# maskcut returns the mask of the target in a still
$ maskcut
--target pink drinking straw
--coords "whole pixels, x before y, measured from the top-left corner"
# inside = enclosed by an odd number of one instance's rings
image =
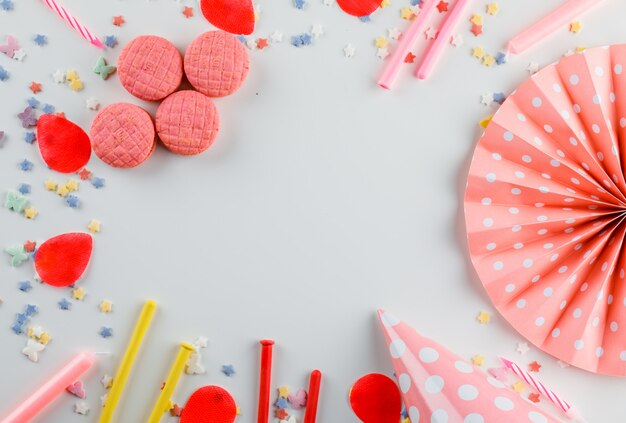
[[[50,403],[70,385],[73,383],[94,364],[95,358],[93,354],[89,353],[81,353],[68,363],[21,404],[17,407],[6,417],[0,421],[0,423],[27,423],[39,413],[44,407]]]
[[[426,79],[432,72],[434,67],[442,55],[447,44],[450,40],[453,30],[461,18],[464,11],[471,0],[457,0],[445,20],[436,38],[430,47],[420,64],[416,72],[416,76],[420,79]]]
[[[511,39],[507,46],[507,51],[514,54],[519,54],[531,47],[560,28],[566,25],[603,0],[568,0],[555,10],[543,18],[533,24]]]
[[[439,0],[427,0],[418,15],[413,21],[407,30],[400,39],[396,48],[391,56],[388,60],[383,72],[377,82],[379,86],[385,89],[391,89],[401,66],[417,39],[424,29],[426,22],[432,15]]]
[[[564,412],[564,413],[569,419],[576,420],[583,423],[585,420],[577,410],[551,390],[515,363],[501,356],[500,359],[508,370],[512,371],[517,376],[522,379],[534,389],[543,396]]]
[[[104,48],[104,46],[100,40],[96,37],[83,25],[72,15],[62,6],[55,0],[43,0],[44,3],[51,9],[57,13],[57,15],[76,31],[80,33],[82,37],[89,41],[93,45],[99,48]]]

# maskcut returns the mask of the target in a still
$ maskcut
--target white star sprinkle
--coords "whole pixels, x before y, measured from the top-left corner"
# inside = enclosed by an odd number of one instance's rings
[[[31,339],[28,339],[26,347],[22,351],[23,354],[27,356],[30,361],[34,362],[38,362],[38,353],[43,351],[45,349],[45,345]]]
[[[527,67],[526,69],[531,75],[537,73],[539,69],[539,65],[537,62],[531,61]]]
[[[277,30],[276,30],[270,35],[270,39],[272,43],[281,43],[283,40],[283,33]]]
[[[527,342],[520,342],[518,343],[517,344],[516,350],[519,354],[523,355],[526,354],[529,350],[530,349]]]
[[[464,39],[462,34],[456,34],[451,37],[451,45],[455,46],[453,47],[458,47],[464,44]]]
[[[78,414],[85,415],[87,415],[90,410],[86,402],[82,401],[75,404],[74,405],[74,412]]]
[[[389,54],[389,52],[387,48],[385,47],[386,48],[381,48],[377,49],[376,56],[380,59],[382,60],[386,58]]]
[[[86,100],[86,107],[91,110],[97,111],[98,110],[100,106],[100,101],[95,98],[92,97]]]
[[[395,27],[387,29],[388,34],[388,38],[392,39],[397,40],[401,37],[401,33],[397,27]]]
[[[208,345],[208,340],[207,338],[203,336],[200,336],[195,340],[194,345],[198,348],[206,348]]]
[[[489,93],[487,94],[485,94],[481,95],[481,104],[485,105],[486,106],[490,105],[494,100],[493,94]]]
[[[56,83],[60,84],[65,82],[66,80],[66,74],[63,70],[59,69],[52,74],[55,83]]]
[[[426,39],[435,39],[437,35],[437,30],[434,28],[430,27],[424,32]]]
[[[26,55],[26,53],[23,49],[19,49],[14,52],[13,59],[17,60],[18,61],[23,61]]]
[[[346,58],[352,58],[355,54],[356,50],[354,46],[352,44],[348,44],[344,47],[343,51]]]
[[[323,28],[321,24],[315,24],[312,26],[311,33],[316,39],[320,37],[320,36],[324,34],[324,32]]]

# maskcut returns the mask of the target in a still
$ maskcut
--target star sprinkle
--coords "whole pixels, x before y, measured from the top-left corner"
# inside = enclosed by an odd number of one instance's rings
[[[33,163],[26,159],[23,159],[22,161],[18,163],[20,170],[27,172],[32,170],[34,165]]]
[[[0,8],[5,11],[9,11],[13,9],[14,5],[14,3],[10,0],[3,0],[1,1],[0,2]]]
[[[64,298],[62,298],[57,304],[59,308],[59,309],[68,311],[69,310],[71,309],[72,303],[66,299]]]
[[[511,388],[517,393],[521,393],[525,390],[525,386],[523,382],[519,381],[511,385]]]
[[[351,44],[347,44],[344,48],[343,51],[345,59],[346,58],[350,58],[354,57],[356,51],[355,47]]]
[[[34,38],[33,41],[39,46],[45,46],[47,43],[47,38],[45,35],[41,34],[37,34]]]
[[[448,9],[449,3],[443,0],[441,0],[436,6],[440,14],[448,11]]]
[[[80,200],[78,196],[71,194],[67,196],[65,200],[66,204],[71,208],[78,208],[80,205]]]
[[[30,185],[26,183],[23,183],[19,185],[18,190],[21,193],[19,194],[25,195],[30,193],[31,191],[31,187]]]
[[[397,27],[395,27],[387,29],[388,37],[389,38],[395,40],[399,40],[402,34],[401,33]]]
[[[485,53],[483,48],[481,47],[474,47],[471,52],[473,57],[478,59],[482,59],[484,57]]]
[[[268,39],[266,38],[258,38],[256,41],[256,47],[261,50],[269,46]]]
[[[109,36],[105,36],[104,41],[105,46],[109,48],[114,48],[118,43],[118,42],[117,38],[113,35],[107,35]]]
[[[207,348],[208,344],[208,338],[207,338],[203,336],[198,336],[200,337],[197,337],[193,344],[197,349],[203,348]]]
[[[105,388],[103,389],[110,389],[112,385],[113,381],[113,378],[107,374],[104,374],[100,380],[101,385]]]
[[[26,100],[28,105],[29,106],[34,109],[38,108],[40,104],[39,100],[34,97],[30,97],[30,98]]]
[[[576,21],[569,24],[569,31],[576,34],[580,33],[580,32],[582,29],[582,24],[580,21]]]
[[[0,81],[4,81],[8,80],[10,75],[8,71],[4,68],[1,65],[0,67]]]
[[[86,295],[86,291],[81,287],[77,288],[72,289],[71,294],[71,295],[73,299],[82,301]]]
[[[528,400],[534,403],[539,403],[540,401],[540,396],[538,393],[534,392],[533,393],[529,393],[528,398]]]
[[[286,397],[279,397],[276,401],[274,405],[279,409],[286,409],[288,406],[288,402]]]
[[[295,35],[291,37],[291,44],[296,47],[307,46],[305,45],[310,45],[312,41],[312,37],[308,33],[304,33],[299,35]]]
[[[88,223],[87,227],[88,231],[95,234],[100,232],[100,228],[101,224],[98,220],[93,219]]]
[[[13,55],[13,59],[21,62],[26,57],[26,53],[23,49],[19,49],[15,51]]]
[[[28,292],[32,289],[32,285],[30,281],[26,280],[24,281],[20,281],[18,284],[18,289],[23,292]]]
[[[99,335],[103,338],[108,338],[112,336],[113,335],[113,331],[111,327],[110,327],[105,326],[101,327],[99,331]]]
[[[38,212],[36,208],[32,207],[27,207],[24,211],[23,213],[26,218],[31,220],[35,218],[38,214]]]
[[[186,17],[184,18],[188,19],[194,16],[194,11],[193,7],[186,6],[184,8],[183,6],[182,14]]]
[[[376,55],[379,59],[383,60],[387,57],[389,56],[389,52],[387,48],[380,48],[378,49],[377,50]]]
[[[489,15],[494,16],[498,14],[499,12],[499,7],[498,3],[493,2],[495,3],[490,3],[486,5],[486,13]]]
[[[79,176],[81,180],[86,181],[84,180],[89,180],[92,176],[92,172],[87,169],[88,168],[83,168],[77,173]]]
[[[404,63],[414,63],[416,56],[412,52],[408,52],[404,60]]]
[[[306,4],[305,0],[293,0],[294,6],[296,8],[302,10],[306,5]]]
[[[435,39],[437,35],[437,31],[435,28],[431,27],[429,27],[424,33],[426,39]]]
[[[93,69],[93,72],[98,75],[104,80],[108,79],[109,76],[115,72],[117,68],[115,66],[107,65],[105,58],[101,56],[98,59]]]
[[[222,365],[222,370],[221,368],[222,373],[228,377],[233,377],[231,376],[235,374],[235,370],[233,365],[229,364],[225,365]]]
[[[25,307],[24,312],[26,316],[31,317],[38,313],[38,307],[35,305],[31,304],[27,304]]]
[[[34,127],[37,125],[37,119],[33,108],[29,106],[24,109],[25,110],[17,115],[20,120],[23,128],[27,128]]]
[[[500,105],[505,101],[506,97],[503,92],[498,92],[500,93],[494,93],[493,96],[493,100]]]
[[[290,390],[288,386],[283,386],[278,388],[278,396],[283,398],[287,398],[290,392]],[[282,407],[280,408],[284,408],[286,407]]]
[[[182,406],[181,408],[178,404],[173,404],[172,408],[170,408],[170,415],[174,417],[180,417],[182,414],[183,410]]]
[[[114,25],[120,27],[126,22],[123,17],[123,16],[119,15],[121,16],[114,16],[112,19],[113,26]]]
[[[400,10],[401,18],[406,20],[410,20],[414,18],[415,16],[414,12],[413,11],[409,6],[405,7]]]
[[[82,401],[75,404],[74,403],[73,411],[78,414],[83,415],[87,415],[90,410],[86,402]]]
[[[202,364],[202,357],[199,351],[197,350],[192,352],[186,364],[185,372],[190,375],[201,374],[206,373],[206,369]]]
[[[323,35],[324,34],[324,30],[322,25],[320,24],[315,24],[312,26],[311,33],[315,39],[316,39]]]
[[[531,61],[527,67],[526,69],[531,75],[537,73],[539,69],[539,65],[537,62]]]
[[[44,183],[46,190],[51,191],[55,191],[57,188],[58,183],[51,179],[47,179]]]
[[[539,372],[542,366],[541,366],[536,360],[528,364],[528,368],[530,372]]]
[[[482,105],[487,106],[491,104],[494,100],[493,94],[489,93],[487,94],[485,94],[481,95],[481,97],[480,101]]]
[[[52,74],[54,82],[60,84],[66,82],[66,74],[63,70],[59,69],[58,69]]]
[[[32,241],[29,240],[24,243],[23,246],[25,252],[34,252],[36,247],[36,242]]]
[[[64,185],[60,185],[57,187],[56,194],[60,196],[61,197],[66,197],[69,193],[70,192],[67,186],[68,185],[62,184]]]
[[[380,49],[384,48],[388,46],[388,41],[384,36],[380,36],[376,38],[374,43],[375,47]]]
[[[42,84],[37,82],[32,81],[28,88],[35,94],[36,94],[42,91]]]
[[[482,15],[478,14],[473,14],[470,18],[470,22],[474,25],[482,26],[483,24],[483,19]]]
[[[105,181],[103,178],[97,177],[93,177],[91,181],[92,185],[97,189],[103,188],[105,185]]]
[[[523,355],[527,353],[530,349],[527,342],[519,342],[518,344],[517,342],[516,350],[519,354]]]
[[[450,44],[455,47],[459,47],[464,44],[464,39],[462,35],[463,34],[456,34],[451,37]]]
[[[46,345],[52,340],[51,336],[46,332],[45,332],[41,334],[38,339],[41,344]]]
[[[479,126],[483,128],[486,128],[489,124],[491,121],[493,117],[493,115],[489,115],[489,116],[483,119],[479,122]]]
[[[482,64],[486,67],[492,67],[496,62],[496,60],[494,56],[490,55],[484,55],[482,59]]]
[[[83,90],[84,86],[83,82],[79,79],[72,79],[74,80],[70,80],[69,86],[73,91],[78,92]]]
[[[96,111],[98,110],[100,106],[100,102],[96,98],[90,97],[92,98],[87,99],[85,104],[88,109]]]
[[[507,53],[503,52],[498,52],[495,57],[496,62],[498,65],[502,65],[507,63],[508,57]]]
[[[45,104],[42,109],[42,112],[45,114],[53,114],[55,111],[55,107],[49,104]]]
[[[491,314],[489,312],[485,311],[480,311],[476,318],[480,324],[486,324],[490,323],[491,318]]]
[[[484,364],[485,360],[484,356],[477,354],[478,355],[474,355],[471,359],[471,363],[476,366],[481,366]]]
[[[471,29],[470,32],[476,36],[476,37],[483,33],[483,27],[484,26],[480,25],[473,24]]]
[[[110,313],[112,310],[113,303],[109,300],[105,299],[106,300],[102,300],[99,305],[99,308],[102,313]]]
[[[287,411],[283,408],[277,408],[275,411],[275,417],[281,420],[279,421],[281,422],[286,421],[283,419],[286,419],[289,415]]]
[[[272,43],[282,43],[283,39],[283,33],[277,30],[276,30],[270,35],[270,39]]]
[[[46,346],[32,339],[28,339],[26,347],[22,349],[22,354],[26,355],[29,360],[33,362],[38,362],[38,353],[42,352]]]

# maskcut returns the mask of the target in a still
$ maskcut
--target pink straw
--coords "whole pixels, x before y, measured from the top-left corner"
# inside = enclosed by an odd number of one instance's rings
[[[57,0],[43,0],[44,3],[51,9],[57,13],[57,15],[76,31],[80,33],[82,37],[89,41],[93,45],[99,48],[104,48],[104,46],[100,40],[96,37],[83,25],[72,15],[62,6],[55,1]]]
[[[581,15],[603,0],[568,0],[548,15],[536,22],[516,36],[508,43],[507,49],[510,53],[517,54],[521,53]]]
[[[445,20],[437,37],[426,54],[416,72],[417,77],[422,80],[427,78],[432,72],[434,67],[442,55],[447,43],[448,43],[454,29],[471,0],[457,0]]]
[[[501,356],[500,359],[506,367],[532,387],[538,392],[563,411],[566,416],[570,419],[575,419],[579,421],[584,421],[579,412],[568,403],[547,387],[515,363]]]
[[[21,404],[17,407],[6,417],[0,421],[0,423],[24,423],[28,422],[33,418],[47,405],[51,402],[71,384],[73,383],[94,364],[95,358],[93,354],[87,353],[82,353],[78,355],[53,376]]]
[[[418,15],[407,30],[402,36],[395,50],[389,59],[385,68],[378,81],[378,85],[385,89],[391,89],[399,70],[407,55],[419,36],[422,32],[427,21],[433,13],[439,0],[427,0]]]

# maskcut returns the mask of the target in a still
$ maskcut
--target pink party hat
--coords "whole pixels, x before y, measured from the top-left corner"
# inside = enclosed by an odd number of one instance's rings
[[[430,422],[439,423],[555,423],[559,421],[519,395],[494,378],[475,368],[468,362],[435,342],[420,335],[410,326],[386,312],[379,309],[378,313],[407,411],[412,423]]]

